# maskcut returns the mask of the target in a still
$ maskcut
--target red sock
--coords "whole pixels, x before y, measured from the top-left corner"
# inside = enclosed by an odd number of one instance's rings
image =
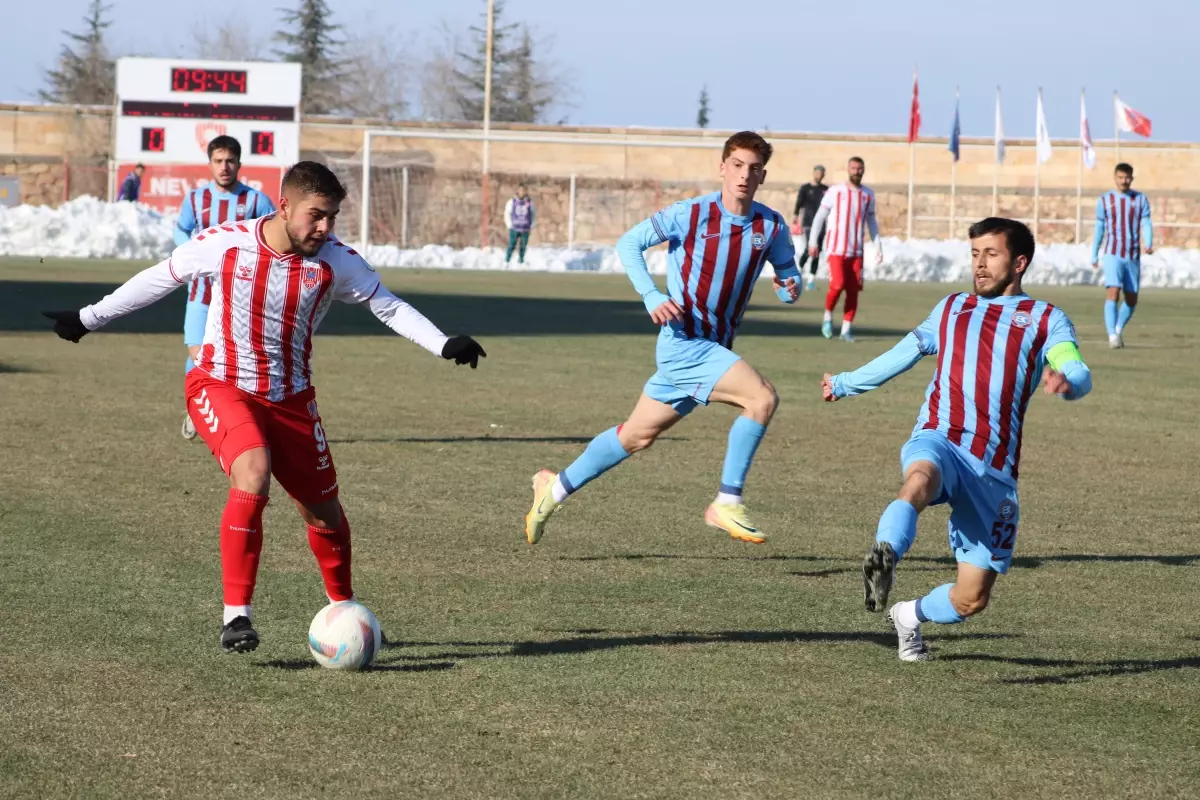
[[[318,563],[328,596],[334,601],[347,600],[353,597],[351,582],[351,540],[349,523],[343,509],[341,516],[341,521],[337,529],[320,528],[308,525],[308,538],[311,549]]]
[[[268,496],[252,494],[231,487],[221,520],[220,541],[224,601],[225,605],[246,606],[251,604],[263,541],[262,526],[262,513],[268,502]]]

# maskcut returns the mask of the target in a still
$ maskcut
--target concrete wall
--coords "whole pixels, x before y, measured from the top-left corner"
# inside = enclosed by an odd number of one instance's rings
[[[493,142],[490,149],[491,192],[486,202],[491,227],[499,227],[503,200],[518,180],[528,181],[540,206],[539,238],[546,242],[567,241],[568,176],[577,175],[576,241],[611,241],[627,226],[674,199],[715,188],[720,147],[728,132],[660,129],[504,125],[495,129],[503,135],[592,141]],[[375,138],[372,150],[372,239],[397,241],[401,226],[399,188],[401,167],[410,166],[409,244],[442,241],[453,244],[477,243],[484,198],[481,189],[482,143],[433,136],[478,133],[478,125],[403,124],[412,136]],[[81,193],[104,193],[110,136],[111,108],[0,104],[0,173],[19,177],[23,202],[54,204]],[[797,185],[808,178],[813,163],[825,164],[830,182],[842,179],[849,156],[860,155],[867,163],[866,182],[878,191],[881,223],[886,234],[904,235],[910,148],[901,136],[769,133],[776,152],[760,199],[790,214]],[[1160,228],[1160,242],[1200,248],[1200,143],[1122,142],[1119,158],[1136,166],[1136,187],[1150,194],[1157,222],[1186,226]],[[965,138],[957,171],[956,217],[967,221],[991,213],[993,179],[999,183],[999,213],[1031,220],[1036,167],[1032,140],[1009,140],[1005,164],[996,171],[991,140]],[[373,121],[306,117],[302,127],[301,152],[334,165],[352,191],[342,223],[356,233],[363,132]],[[944,139],[926,138],[915,146],[914,235],[944,237],[949,234],[951,159]],[[1079,148],[1064,140],[1055,144],[1055,156],[1041,168],[1041,225],[1036,233],[1044,241],[1074,240]],[[1089,238],[1095,195],[1109,188],[1117,153],[1107,141],[1099,146],[1097,168],[1083,173],[1083,240]],[[661,143],[659,147],[627,146],[627,140]],[[447,215],[463,220],[447,227]]]

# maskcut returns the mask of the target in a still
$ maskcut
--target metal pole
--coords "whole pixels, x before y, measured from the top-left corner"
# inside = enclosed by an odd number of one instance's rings
[[[494,21],[495,9],[494,0],[488,0],[487,8],[486,56],[483,118],[482,177],[481,186],[482,201],[481,214],[481,247],[486,247],[488,240],[488,198],[490,158],[490,128],[493,70]]]
[[[570,175],[569,192],[569,205],[568,236],[568,248],[573,248],[575,236],[575,220],[576,198],[576,174]]]
[[[402,169],[402,223],[401,242],[403,247],[407,248],[408,244],[408,237],[409,217],[408,213],[409,203],[409,167],[405,165]]]
[[[1120,163],[1120,137],[1119,139],[1120,130],[1119,119],[1116,112],[1116,105],[1119,98],[1116,89],[1113,93],[1114,104],[1113,102],[1114,114],[1114,133],[1115,155],[1115,162]]]
[[[1038,238],[1038,229],[1040,217],[1040,165],[1041,163],[1040,154],[1035,142],[1035,184],[1033,223],[1033,232],[1035,240]],[[1038,95],[1038,108],[1042,109],[1042,91],[1039,86]],[[1035,130],[1035,141],[1040,141],[1040,130]]]
[[[955,230],[956,194],[956,181],[957,159],[952,161],[952,172],[949,223],[949,238],[953,239]]]
[[[999,143],[1003,140],[1000,135],[1002,127],[1000,113],[1000,87],[997,85],[996,100],[996,113],[994,150],[993,155],[993,181],[992,204],[991,216],[994,217],[998,216],[998,187],[1000,166],[1001,164],[999,156]]]
[[[369,243],[370,188],[371,154],[371,143],[372,135],[370,130],[366,130],[364,133],[362,165],[359,247],[365,250]]]
[[[1082,124],[1085,99],[1085,91],[1081,91],[1081,124],[1079,150],[1079,156],[1077,168],[1077,192],[1075,238],[1075,244],[1081,243],[1082,227],[1082,188],[1084,165],[1084,148]]]
[[[908,194],[907,222],[906,229],[907,239],[911,241],[913,234],[913,207],[914,185],[915,155],[915,143],[910,143],[909,147],[910,151]]]

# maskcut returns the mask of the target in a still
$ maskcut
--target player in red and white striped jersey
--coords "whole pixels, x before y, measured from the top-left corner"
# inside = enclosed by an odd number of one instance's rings
[[[864,232],[869,231],[875,244],[877,264],[882,263],[883,254],[879,240],[874,191],[862,184],[866,163],[860,157],[852,157],[848,164],[848,182],[832,186],[826,193],[812,226],[809,249],[810,256],[816,258],[818,237],[827,223],[825,246],[830,273],[830,284],[826,298],[822,333],[827,339],[832,337],[832,312],[844,290],[846,296],[840,337],[844,341],[853,341],[851,329],[857,308],[858,295],[863,287],[863,274]]]
[[[365,259],[330,234],[346,191],[331,171],[316,162],[299,162],[285,174],[278,213],[253,222],[235,222],[209,229],[175,250],[170,259],[145,270],[99,302],[77,311],[47,312],[59,336],[74,342],[114,319],[155,302],[198,277],[212,278],[213,294],[198,365],[186,376],[185,393],[193,423],[229,477],[230,491],[221,521],[220,538],[225,607],[221,644],[226,653],[256,649],[259,639],[250,622],[251,603],[262,544],[262,520],[272,474],[292,497],[308,527],[308,537],[331,602],[352,600],[350,527],[338,498],[338,483],[312,387],[310,361],[312,335],[334,300],[363,305],[390,328],[439,356],[476,367],[485,352],[470,336],[447,337],[432,322],[387,290]]]

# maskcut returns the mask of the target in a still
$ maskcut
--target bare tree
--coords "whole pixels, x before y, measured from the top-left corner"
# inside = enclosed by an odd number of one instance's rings
[[[465,119],[458,98],[455,71],[455,56],[461,45],[461,36],[443,21],[427,40],[428,44],[422,56],[423,62],[420,72],[419,98],[422,118],[431,121],[460,121]]]
[[[367,28],[348,37],[343,47],[344,63],[341,79],[341,109],[355,116],[393,120],[403,119],[408,111],[408,90],[414,61],[408,54],[414,49],[411,39],[407,39],[392,29],[375,30]]]
[[[251,34],[245,25],[226,18],[215,27],[207,27],[204,22],[196,22],[192,27],[195,57],[207,59],[234,61],[261,60],[270,58],[270,48],[264,40]]]

